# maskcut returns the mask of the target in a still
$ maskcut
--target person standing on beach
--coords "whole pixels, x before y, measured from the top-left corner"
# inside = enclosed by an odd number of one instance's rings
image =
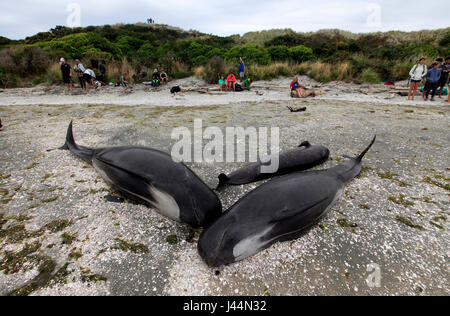
[[[435,61],[432,65],[432,69],[428,71],[427,76],[427,81],[424,89],[425,95],[424,100],[427,101],[430,93],[432,90],[431,101],[434,101],[434,97],[436,94],[438,86],[438,83],[440,79],[441,75],[441,70],[439,67],[439,63]]]
[[[245,69],[246,67],[244,62],[242,58],[240,58],[239,70],[240,78],[241,83],[243,83],[243,82],[245,78]]]
[[[80,84],[81,89],[85,90],[86,88],[86,84],[84,80],[83,75],[86,69],[85,68],[83,64],[82,65],[79,59],[75,60],[75,65],[73,69],[77,74]]]
[[[441,72],[441,77],[439,81],[438,86],[440,89],[439,98],[442,98],[443,90],[447,85],[448,80],[449,76],[450,68],[450,57],[448,57],[445,59],[445,63],[444,63],[440,66]],[[450,96],[450,92],[449,90],[449,94]]]
[[[126,94],[129,87],[128,84],[127,77],[127,73],[123,73],[122,77],[121,78],[121,84],[123,88],[123,93]]]
[[[68,64],[64,58],[61,58],[60,61],[60,69],[62,74],[63,82],[66,86],[69,92],[72,91],[73,88],[72,83],[72,75],[73,77],[72,67]]]
[[[410,76],[410,87],[408,96],[408,100],[413,100],[414,102],[414,99],[417,93],[417,90],[423,80],[423,79],[427,74],[427,67],[425,64],[425,58],[421,58],[418,63],[412,68],[409,74]]]

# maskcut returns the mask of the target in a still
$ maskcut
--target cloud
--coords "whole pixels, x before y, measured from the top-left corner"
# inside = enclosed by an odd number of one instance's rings
[[[448,27],[448,9],[432,9],[443,7],[442,2],[437,0],[428,0],[425,9],[416,9],[423,7],[423,1],[411,0],[406,4],[402,1],[364,1],[350,0],[337,2],[329,0],[322,1],[258,0],[235,0],[221,1],[195,0],[169,0],[159,1],[137,0],[130,1],[118,0],[72,0],[54,1],[44,0],[38,1],[23,0],[3,3],[0,15],[0,35],[15,39],[23,38],[41,31],[47,31],[57,25],[65,25],[69,14],[66,9],[71,2],[81,5],[81,26],[143,22],[149,17],[153,17],[156,22],[218,35],[242,34],[251,31],[265,30],[275,28],[290,28],[300,32],[315,31],[321,29],[337,28],[354,32],[364,32],[398,30],[407,31]],[[372,3],[380,8],[380,25],[367,25],[367,19],[372,12],[367,7]]]

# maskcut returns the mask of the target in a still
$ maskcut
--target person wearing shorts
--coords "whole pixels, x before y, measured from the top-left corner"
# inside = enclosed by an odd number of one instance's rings
[[[241,83],[245,80],[245,66],[244,62],[241,57],[240,61],[239,68],[240,79]]]
[[[425,58],[421,58],[418,63],[414,66],[412,68],[409,74],[410,76],[410,87],[408,96],[408,100],[413,100],[414,102],[414,97],[416,96],[418,88],[423,80],[423,79],[427,74],[428,72],[427,67],[425,64]]]
[[[72,74],[73,76],[72,68],[66,61],[64,58],[61,58],[60,61],[60,68],[62,75],[63,82],[66,86],[69,92],[72,91],[73,86],[72,85]]]
[[[96,76],[94,71],[90,69],[86,69],[86,70],[83,75],[83,78],[86,84],[87,88],[89,88],[89,84],[91,84],[93,89],[95,87],[94,80],[95,78],[96,80]]]
[[[161,81],[162,84],[165,85],[168,83],[169,79],[167,73],[163,70],[162,70],[160,75]]]
[[[123,88],[123,93],[126,94],[129,87],[128,84],[127,79],[127,75],[128,74],[124,73],[121,78],[121,84]]]

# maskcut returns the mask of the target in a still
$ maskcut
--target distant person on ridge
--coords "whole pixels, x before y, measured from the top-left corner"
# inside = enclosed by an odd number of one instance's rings
[[[427,74],[427,80],[424,91],[425,95],[424,100],[427,101],[430,93],[432,90],[431,97],[431,101],[434,101],[434,97],[436,94],[438,86],[438,83],[440,79],[441,75],[441,70],[439,67],[439,63],[435,61],[432,65],[432,69],[429,70]]]
[[[410,87],[408,96],[408,100],[413,100],[414,102],[414,99],[417,93],[418,88],[426,75],[427,75],[428,69],[427,71],[427,66],[425,64],[425,58],[421,58],[417,64],[412,68],[409,74],[410,76]]]
[[[86,69],[85,68],[83,64],[82,65],[79,59],[75,60],[75,65],[72,69],[76,72],[80,83],[81,89],[85,90],[86,88],[86,84],[84,80],[83,75]]]
[[[63,81],[63,82],[66,86],[69,92],[72,91],[73,88],[72,83],[72,75],[73,77],[72,67],[68,64],[64,58],[61,58],[60,61],[60,67],[62,75]]]
[[[237,81],[235,76],[232,71],[227,79],[227,90],[230,91],[232,89],[234,92],[236,89],[236,81]]]
[[[439,81],[438,86],[440,89],[439,98],[442,98],[443,90],[447,85],[447,83],[449,78],[450,66],[450,57],[448,57],[445,59],[445,63],[442,64],[440,68],[441,70],[441,77]],[[450,96],[450,91],[448,91],[449,93]]]

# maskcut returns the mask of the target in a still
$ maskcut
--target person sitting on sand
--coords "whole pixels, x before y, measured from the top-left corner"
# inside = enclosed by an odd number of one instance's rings
[[[248,78],[244,80],[243,84],[244,88],[248,90],[249,91],[251,90],[252,80],[253,79]]]
[[[237,81],[235,76],[232,71],[227,79],[227,89],[229,92],[232,88],[233,91],[235,91],[236,81]]]
[[[72,83],[72,78],[73,74],[71,66],[68,64],[64,58],[61,58],[60,61],[60,69],[62,74],[63,82],[66,86],[69,92],[72,91],[73,88]]]
[[[161,85],[161,78],[159,73],[157,69],[155,69],[152,76],[152,80],[151,84],[153,87],[157,87]]]
[[[298,76],[296,76],[290,86],[291,90],[291,93],[294,93],[299,98],[303,97],[304,95],[303,96],[302,86],[299,82],[299,80]]]
[[[440,64],[438,62],[434,62],[432,65],[432,69],[428,71],[427,76],[427,80],[424,91],[425,95],[424,100],[427,101],[430,93],[431,91],[431,101],[434,101],[434,98],[437,92],[437,91],[439,80],[441,76],[441,69],[439,68]]]
[[[408,96],[408,100],[410,100],[414,101],[414,99],[417,93],[418,88],[426,75],[427,75],[428,69],[427,71],[427,66],[425,64],[425,58],[421,58],[417,64],[412,68],[409,74],[410,76],[410,87]]]
[[[161,82],[164,86],[165,85],[169,82],[169,80],[167,73],[164,70],[163,68],[161,71],[160,78],[161,78]]]
[[[225,76],[223,75],[222,74],[219,80],[219,83],[220,91],[223,91],[227,89],[227,81],[225,80]]]
[[[127,73],[123,73],[123,75],[121,77],[121,84],[123,88],[123,93],[126,94],[129,87],[128,85],[127,78]]]
[[[95,89],[94,79],[96,79],[96,76],[94,71],[90,69],[86,69],[86,70],[83,75],[83,78],[86,83],[87,88],[89,89],[89,84],[91,84],[93,89],[94,87]]]

